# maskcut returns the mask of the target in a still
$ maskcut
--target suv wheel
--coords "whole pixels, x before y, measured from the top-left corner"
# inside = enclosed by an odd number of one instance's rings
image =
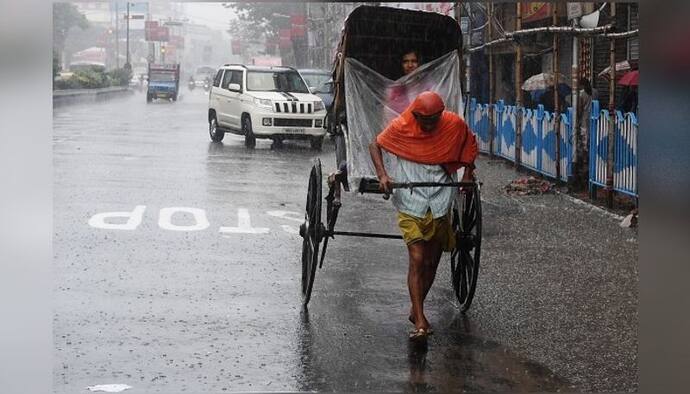
[[[224,136],[224,131],[218,129],[217,121],[214,115],[209,122],[209,134],[212,141],[216,142],[220,142],[223,140]]]
[[[248,148],[254,148],[256,144],[256,140],[255,136],[253,132],[251,120],[249,116],[244,116],[242,122],[242,129],[244,133],[245,139],[245,146]]]
[[[312,137],[311,142],[310,140],[311,148],[315,150],[320,150],[322,149],[323,141],[324,137],[322,136],[320,137]]]

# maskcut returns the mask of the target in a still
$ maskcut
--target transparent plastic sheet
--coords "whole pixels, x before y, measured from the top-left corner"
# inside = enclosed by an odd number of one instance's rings
[[[344,75],[348,133],[346,137],[348,177],[357,185],[361,178],[376,178],[374,167],[369,154],[368,146],[378,133],[384,129],[389,122],[400,114],[419,93],[428,90],[438,93],[443,99],[447,109],[462,116],[463,102],[460,79],[460,60],[456,51],[452,51],[433,61],[420,66],[417,70],[395,81],[386,78],[355,59],[349,57],[345,61]],[[384,161],[387,169],[393,169],[395,157],[384,152]]]

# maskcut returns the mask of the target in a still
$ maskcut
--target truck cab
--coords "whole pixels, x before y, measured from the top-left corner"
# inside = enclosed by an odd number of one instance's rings
[[[178,96],[179,88],[180,69],[179,64],[149,64],[148,69],[148,82],[146,99],[148,103],[152,102],[155,99],[166,99],[176,101]]]

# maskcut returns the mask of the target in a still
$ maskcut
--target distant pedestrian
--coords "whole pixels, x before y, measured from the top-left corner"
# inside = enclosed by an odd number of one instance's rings
[[[474,165],[478,152],[476,138],[462,118],[456,114],[446,110],[442,98],[436,93],[427,91],[418,95],[403,113],[392,121],[388,125],[369,146],[371,156],[382,191],[393,194],[393,202],[398,211],[397,218],[409,254],[408,287],[412,306],[408,318],[416,327],[410,334],[411,341],[427,337],[432,331],[423,309],[423,303],[433,283],[442,252],[452,250],[456,244],[449,215],[451,205],[457,193],[457,188],[445,187],[430,187],[391,191],[392,180],[383,163],[382,149],[398,157],[394,172],[395,182],[440,182],[445,183],[457,181],[457,170],[464,167],[463,181],[472,181]]]

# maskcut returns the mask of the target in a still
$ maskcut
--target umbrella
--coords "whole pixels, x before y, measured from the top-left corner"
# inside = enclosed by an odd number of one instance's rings
[[[618,83],[619,85],[628,86],[638,86],[639,82],[639,70],[635,70],[625,74],[619,79]]]
[[[544,93],[553,94],[553,90],[550,88],[548,89],[542,89],[530,90],[530,94],[533,101],[539,101]],[[569,86],[563,83],[559,83],[558,88],[558,93],[561,98],[564,98],[571,94],[572,90]]]
[[[541,90],[545,90],[550,87],[554,87],[554,81],[555,79],[553,73],[540,73],[529,78],[524,82],[522,86],[522,90],[529,91]],[[558,74],[559,85],[565,84],[566,78],[562,74]],[[559,88],[560,91],[560,85]]]
[[[638,69],[638,60],[625,60],[615,64],[615,69],[617,74],[628,71]],[[599,77],[603,77],[608,79],[610,74],[610,66],[608,66],[598,74]]]

